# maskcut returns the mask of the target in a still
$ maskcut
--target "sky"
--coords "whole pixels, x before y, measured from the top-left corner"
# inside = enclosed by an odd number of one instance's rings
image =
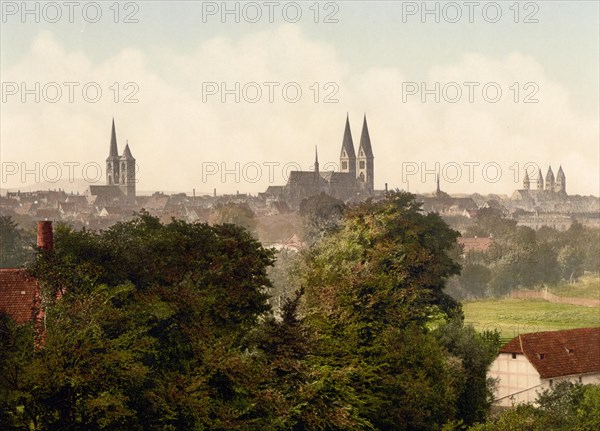
[[[440,175],[441,189],[450,193],[509,194],[521,187],[525,171],[537,178],[537,170],[564,168],[568,194],[600,195],[599,75],[600,54],[599,3],[595,1],[404,2],[400,1],[266,2],[135,1],[131,2],[1,2],[0,79],[2,86],[0,129],[1,189],[16,189],[46,180],[45,186],[77,179],[73,184],[105,184],[104,167],[109,148],[111,122],[114,117],[120,153],[127,142],[137,162],[137,189],[146,192],[255,193],[286,182],[289,170],[312,170],[317,146],[321,170],[337,170],[345,122],[348,115],[356,149],[365,114],[375,155],[375,189],[398,188],[421,193],[434,191],[436,174]]]

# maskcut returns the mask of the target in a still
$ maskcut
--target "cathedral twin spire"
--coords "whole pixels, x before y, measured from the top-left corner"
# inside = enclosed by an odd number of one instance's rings
[[[340,157],[340,171],[348,173],[357,180],[359,187],[365,191],[370,192],[374,191],[374,157],[367,124],[366,115],[364,117],[359,146],[358,155],[355,153],[354,146],[349,123],[349,116],[347,115]]]

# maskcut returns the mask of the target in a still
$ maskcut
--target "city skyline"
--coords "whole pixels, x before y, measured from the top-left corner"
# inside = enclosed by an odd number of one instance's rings
[[[454,9],[430,1],[430,12],[423,14],[419,2],[332,2],[318,5],[299,3],[302,15],[295,24],[291,2],[282,2],[269,23],[266,4],[257,3],[263,18],[252,24],[255,10],[231,1],[232,13],[223,15],[216,2],[129,2],[138,8],[114,10],[102,5],[102,16],[96,23],[76,12],[71,23],[64,8],[60,22],[51,23],[53,10],[39,9],[39,24],[29,15],[3,9],[1,74],[3,83],[1,121],[2,189],[25,187],[33,181],[21,182],[21,170],[58,164],[66,178],[69,164],[78,163],[73,176],[84,177],[76,170],[90,162],[103,167],[110,135],[110,121],[114,116],[121,149],[128,140],[139,166],[137,190],[160,191],[255,193],[287,181],[284,168],[310,170],[314,160],[314,147],[318,145],[321,170],[337,169],[345,116],[349,114],[353,137],[360,136],[360,120],[367,114],[376,163],[375,190],[388,186],[423,193],[435,191],[435,174],[440,172],[444,192],[509,194],[522,187],[525,169],[535,164],[545,174],[549,166],[563,168],[568,177],[567,194],[599,195],[598,132],[598,3],[588,2],[531,2],[536,8],[514,8],[508,3],[500,3],[501,16],[495,23],[489,1],[474,11],[471,24],[465,3]],[[103,96],[96,102],[87,101],[80,90],[87,85],[92,90],[100,88]],[[216,164],[220,172],[208,175],[207,168]],[[256,164],[263,170],[256,181]],[[95,184],[104,184],[105,172]],[[303,94],[294,102],[297,88]],[[494,103],[499,88],[503,95]],[[72,88],[74,101],[67,100]]]

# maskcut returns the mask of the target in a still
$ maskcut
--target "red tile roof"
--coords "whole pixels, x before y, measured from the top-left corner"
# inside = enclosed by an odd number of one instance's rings
[[[538,372],[542,378],[548,378],[587,373],[600,372],[600,327],[553,331],[523,334],[514,338],[499,351],[503,353],[520,353],[525,355]]]
[[[493,246],[494,240],[493,238],[485,237],[458,237],[457,241],[459,245],[463,246],[463,252],[466,253],[473,251],[477,252],[482,251],[484,252],[489,250]]]
[[[5,313],[18,323],[22,323],[33,320],[35,307],[36,295],[39,286],[36,280],[32,277],[28,275],[24,269],[0,269],[0,313]]]

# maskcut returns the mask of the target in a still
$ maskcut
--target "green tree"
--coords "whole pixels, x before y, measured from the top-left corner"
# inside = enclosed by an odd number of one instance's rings
[[[0,216],[0,268],[11,268],[22,267],[29,261],[32,256],[34,241],[33,236],[26,231],[20,228],[16,222],[9,216]]]
[[[459,272],[459,265],[448,255],[459,235],[447,226],[437,214],[423,215],[413,195],[392,191],[380,202],[369,202],[347,210],[342,228],[328,236],[307,255],[303,270],[303,285],[306,289],[303,308],[308,323],[318,340],[317,353],[310,359],[314,367],[334,367],[350,377],[350,388],[357,398],[354,407],[376,429],[396,430],[411,429],[433,429],[455,416],[458,381],[457,366],[449,360],[426,326],[433,316],[455,316],[461,314],[459,305],[443,292],[446,279]]]
[[[225,203],[227,204],[218,204],[213,210],[210,220],[212,224],[233,224],[241,227],[251,232],[255,232],[257,224],[254,213],[248,204]]]
[[[101,430],[144,429],[268,429],[276,411],[263,378],[267,373],[254,354],[256,347],[247,336],[268,312],[266,288],[270,285],[266,270],[273,260],[273,252],[264,249],[245,229],[232,225],[189,224],[175,220],[165,225],[146,213],[131,221],[117,224],[103,232],[75,231],[63,225],[57,226],[54,251],[40,253],[30,270],[41,281],[46,302],[46,331],[43,346],[24,370],[31,384],[25,392],[32,395],[39,429]],[[61,293],[61,300],[52,300]]]
[[[472,424],[485,419],[493,400],[494,382],[487,378],[487,370],[497,355],[500,344],[500,335],[497,331],[481,334],[477,333],[471,325],[464,327],[462,319],[456,318],[439,326],[434,333],[440,344],[447,350],[448,354],[459,361],[461,379],[457,403],[458,415],[466,424]]]
[[[324,236],[337,230],[341,225],[345,206],[343,202],[323,192],[318,195],[312,196],[301,201],[298,212],[301,217],[301,230],[303,238],[310,246],[321,240]]]

